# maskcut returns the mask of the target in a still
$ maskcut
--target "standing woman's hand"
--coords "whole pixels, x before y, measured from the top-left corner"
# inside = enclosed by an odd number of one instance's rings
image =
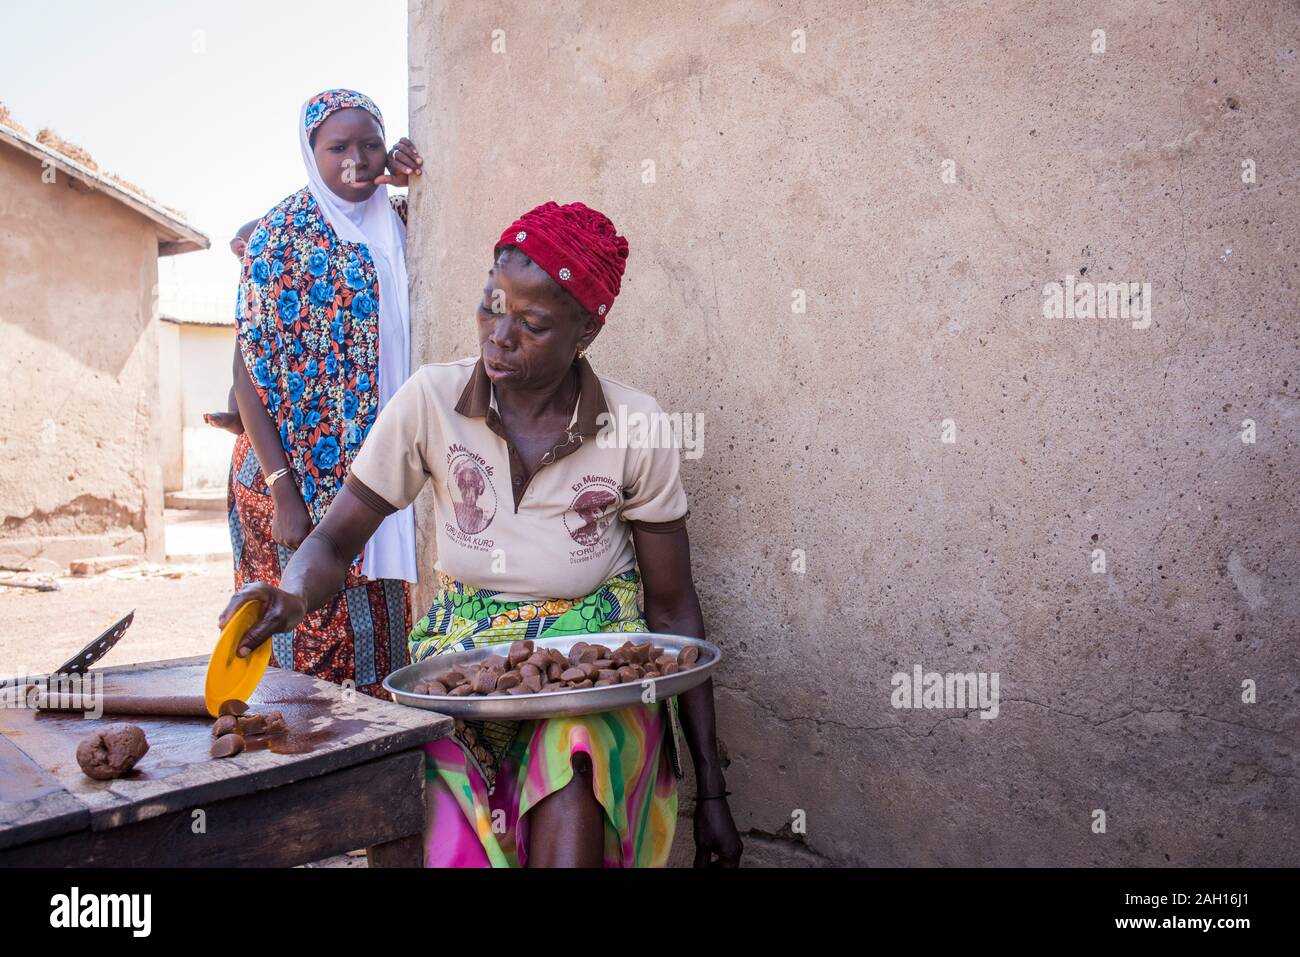
[[[203,417],[204,423],[235,435],[243,434],[244,430],[241,418],[237,411],[227,411],[204,413]]]
[[[312,531],[312,523],[305,504],[291,475],[285,475],[276,481],[271,490],[274,507],[274,515],[272,525],[272,539],[290,550],[296,550]]]
[[[408,186],[410,175],[422,176],[422,158],[413,143],[404,136],[387,154],[387,164],[388,174],[377,176],[373,182],[377,184],[404,187]]]

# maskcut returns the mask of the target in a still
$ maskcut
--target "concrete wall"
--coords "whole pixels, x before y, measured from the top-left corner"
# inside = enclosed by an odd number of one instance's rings
[[[73,189],[64,177],[45,184],[39,161],[6,147],[0,150],[0,360],[0,556],[59,561],[119,551],[161,559],[163,551],[161,460],[158,403],[158,352],[156,323],[150,321],[157,282],[157,236],[151,223],[102,194]]]
[[[705,456],[684,464],[695,572],[711,634],[729,657],[716,684],[736,816],[755,862],[883,864],[1300,864],[1296,551],[1300,351],[1296,330],[1299,8],[1279,2],[692,3],[616,5],[568,0],[536,6],[411,0],[411,132],[428,162],[413,195],[411,268],[417,348],[427,362],[474,352],[473,314],[496,234],[518,213],[546,199],[582,200],[609,213],[632,244],[624,292],[592,354],[598,370],[655,392],[664,408],[706,416]],[[1123,318],[1044,319],[1044,287],[1067,277],[1151,284],[1149,328]],[[998,673],[1000,713],[893,708],[891,677],[927,671]],[[1242,702],[1245,680],[1257,683],[1257,703]],[[685,816],[675,859],[691,844]]]

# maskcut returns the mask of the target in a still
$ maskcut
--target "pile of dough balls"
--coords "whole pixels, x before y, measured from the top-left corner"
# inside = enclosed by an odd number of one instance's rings
[[[288,733],[288,728],[281,712],[273,711],[265,715],[248,714],[248,704],[239,700],[231,700],[223,703],[219,709],[219,715],[212,729],[214,740],[210,753],[213,758],[231,757],[245,751],[245,738],[254,735],[271,735]]]
[[[689,670],[698,664],[700,648],[690,644],[674,655],[648,642],[639,645],[628,642],[613,650],[603,645],[577,641],[566,655],[553,648],[536,649],[532,640],[516,640],[510,644],[506,657],[493,654],[480,662],[451,669],[416,683],[412,689],[415,694],[446,696],[479,696],[516,695],[610,686],[622,683],[633,683]]]

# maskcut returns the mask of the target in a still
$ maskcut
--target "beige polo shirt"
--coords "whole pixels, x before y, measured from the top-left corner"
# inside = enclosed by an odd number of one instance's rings
[[[432,481],[437,529],[437,569],[472,586],[499,591],[503,600],[579,598],[594,592],[605,580],[635,566],[632,524],[664,533],[683,527],[688,508],[679,473],[679,451],[668,443],[623,443],[597,441],[604,414],[663,414],[653,397],[609,378],[597,376],[586,359],[578,359],[579,397],[570,424],[530,480],[501,423],[490,379],[476,357],[426,366],[415,372],[384,407],[355,459],[346,480],[347,488],[384,515],[410,504],[428,481]]]

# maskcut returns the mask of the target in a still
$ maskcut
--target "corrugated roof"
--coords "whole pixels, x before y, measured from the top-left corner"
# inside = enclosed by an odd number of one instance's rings
[[[122,185],[125,181],[113,178],[91,168],[11,127],[0,125],[0,141],[43,162],[48,162],[65,175],[91,189],[101,191],[154,223],[159,236],[158,251],[160,256],[172,255],[210,248],[209,238],[174,211]]]

